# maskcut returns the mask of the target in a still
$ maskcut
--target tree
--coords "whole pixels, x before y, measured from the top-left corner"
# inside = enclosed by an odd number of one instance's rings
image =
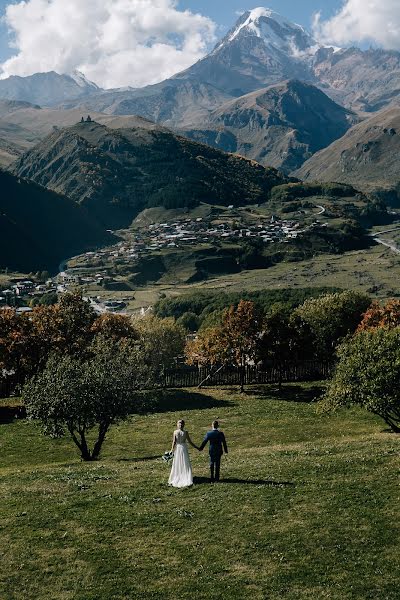
[[[178,357],[183,356],[186,338],[186,333],[183,327],[176,323],[175,319],[171,318],[162,319],[152,315],[134,319],[133,324],[138,336],[138,341],[145,357],[147,364],[151,366],[154,371],[163,373],[167,368],[171,367],[175,364]]]
[[[51,353],[83,357],[88,354],[90,345],[96,337],[102,336],[112,341],[121,340],[128,342],[134,342],[138,339],[138,335],[129,318],[119,315],[104,315],[97,317],[90,305],[78,294],[65,294],[61,298],[59,303],[55,305],[35,307],[31,313],[18,315],[14,309],[7,309],[0,312],[0,372],[12,373],[16,384],[22,385],[31,377],[36,374],[44,368]]]
[[[341,345],[338,351],[339,362],[335,374],[319,407],[320,412],[336,410],[342,406],[359,405],[382,418],[391,428],[395,433],[400,433],[400,327],[392,329],[379,329],[358,333],[349,341]]]
[[[129,341],[130,342],[138,340],[138,335],[129,316],[113,314],[109,313],[110,314],[104,314],[98,317],[94,322],[91,328],[91,332],[95,335],[100,335],[108,339],[116,341],[121,340]]]
[[[190,365],[194,365],[218,367],[229,362],[229,349],[226,345],[221,326],[206,328],[199,333],[195,340],[190,340],[186,345],[185,350],[186,362]]]
[[[263,325],[263,330],[259,341],[257,353],[258,359],[264,362],[271,360],[274,362],[279,372],[279,387],[281,390],[285,368],[299,360],[307,358],[311,344],[311,333],[307,324],[296,315],[289,312],[287,308],[283,307],[275,306],[269,314],[264,318]]]
[[[400,300],[390,299],[382,306],[378,301],[374,301],[364,315],[363,319],[358,328],[358,332],[366,331],[378,328],[392,328],[400,326]]]
[[[79,450],[84,461],[97,460],[110,427],[132,414],[143,413],[146,409],[146,401],[140,392],[153,384],[150,370],[146,367],[141,353],[120,343],[114,343],[99,337],[91,347],[91,356],[85,359],[68,355],[52,355],[43,371],[25,385],[23,391],[23,397],[27,410],[28,417],[41,422],[45,434],[54,437],[62,437],[68,432]],[[92,448],[89,447],[88,436],[94,428],[98,431]]]
[[[73,355],[82,351],[90,342],[92,338],[91,329],[96,317],[95,313],[89,302],[83,299],[81,293],[68,293],[62,295],[59,304],[57,305],[58,329],[59,341],[58,345],[59,349]]]
[[[222,325],[203,330],[193,343],[188,344],[186,349],[187,363],[192,364],[208,364],[212,366],[223,365],[233,365],[239,368],[240,374],[240,390],[244,392],[245,368],[248,363],[256,359],[258,341],[260,336],[262,325],[262,319],[253,302],[241,300],[237,307],[233,306],[223,312]]]
[[[186,331],[191,332],[195,332],[199,329],[200,323],[200,319],[195,313],[191,312],[185,312],[176,322],[183,327]]]
[[[302,320],[309,327],[312,334],[315,355],[319,358],[331,359],[335,349],[346,336],[355,332],[362,319],[363,315],[371,303],[371,299],[363,293],[352,291],[345,291],[326,295],[318,298],[306,300],[303,304],[294,311],[294,315]]]
[[[5,309],[0,311],[0,372],[4,378],[6,373],[14,376],[17,381],[22,382],[31,374],[35,359],[35,353],[32,333],[33,331],[33,325],[31,320],[26,314],[18,315],[14,309]]]

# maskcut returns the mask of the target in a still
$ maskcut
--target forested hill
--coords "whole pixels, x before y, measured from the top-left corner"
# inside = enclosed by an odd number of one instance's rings
[[[113,130],[97,123],[78,123],[72,127],[55,131],[17,161],[13,169],[14,173],[34,181],[55,191],[62,193],[79,202],[108,228],[128,227],[133,219],[144,207],[163,206],[167,208],[194,207],[202,201],[212,204],[241,205],[265,202],[272,187],[286,182],[286,178],[275,169],[263,167],[257,163],[183,138],[161,128],[152,130],[139,127]]]
[[[43,270],[55,271],[62,260],[73,255],[112,241],[113,237],[108,234],[84,209],[68,198],[47,190],[34,183],[25,181],[10,174],[0,170],[0,267],[25,272]]]

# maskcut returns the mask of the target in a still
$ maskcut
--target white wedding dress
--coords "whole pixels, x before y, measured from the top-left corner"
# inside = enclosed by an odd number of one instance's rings
[[[180,488],[187,487],[193,485],[193,480],[192,469],[189,454],[187,443],[187,431],[177,430],[174,433],[176,445],[175,445],[173,462],[168,483],[172,486]]]

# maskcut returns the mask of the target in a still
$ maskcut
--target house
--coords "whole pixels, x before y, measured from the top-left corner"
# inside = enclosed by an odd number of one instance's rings
[[[20,297],[24,295],[26,295],[33,292],[35,288],[35,284],[31,281],[22,281],[12,286],[15,291],[16,295]]]

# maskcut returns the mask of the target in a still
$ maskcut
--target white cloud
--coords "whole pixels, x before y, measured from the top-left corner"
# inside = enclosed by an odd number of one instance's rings
[[[180,10],[176,0],[27,0],[7,5],[4,19],[11,34],[16,51],[15,55],[1,65],[2,76],[15,75],[26,76],[37,72],[56,71],[60,73],[69,73],[76,69],[82,71],[87,77],[103,87],[140,86],[160,81],[186,68],[202,57],[215,37],[215,24],[204,16]]]
[[[314,21],[314,35],[325,44],[335,44],[344,46],[353,43],[371,43],[387,49],[400,50],[400,0],[346,0],[339,12],[330,19],[323,21],[320,14],[316,15]]]

